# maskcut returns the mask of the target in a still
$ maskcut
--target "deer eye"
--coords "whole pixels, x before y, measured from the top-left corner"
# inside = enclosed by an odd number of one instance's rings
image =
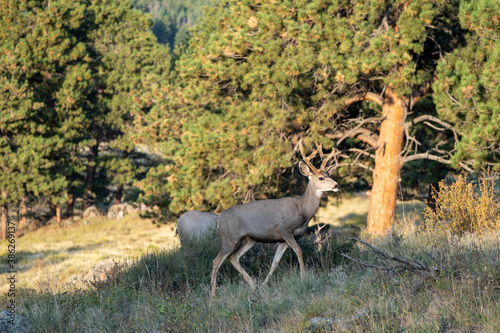
[[[324,180],[324,177],[319,177],[319,180]]]

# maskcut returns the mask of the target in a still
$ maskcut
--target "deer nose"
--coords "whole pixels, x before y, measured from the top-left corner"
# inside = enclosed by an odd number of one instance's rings
[[[338,184],[336,184],[333,188],[334,191],[339,191],[340,189],[340,185]]]

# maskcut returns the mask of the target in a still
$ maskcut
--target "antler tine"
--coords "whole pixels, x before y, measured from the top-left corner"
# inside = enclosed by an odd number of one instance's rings
[[[322,144],[318,144],[317,140],[316,142],[315,140],[315,144],[317,148],[318,151],[319,149],[320,159],[323,160],[324,156],[322,146]]]
[[[316,155],[318,152],[319,151],[323,152],[322,151],[321,147],[317,147],[308,157],[306,157],[303,150],[303,147],[302,140],[299,144],[299,149],[302,156],[303,161],[309,166],[314,173],[319,173],[319,170],[315,168],[311,161]]]
[[[335,148],[332,148],[332,150],[330,154],[324,158],[322,159],[322,163],[320,169],[320,170],[324,170],[328,162],[335,156],[335,152],[336,152]]]

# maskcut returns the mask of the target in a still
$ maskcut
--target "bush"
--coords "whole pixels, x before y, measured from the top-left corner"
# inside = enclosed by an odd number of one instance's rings
[[[433,196],[436,201],[436,210],[426,207],[424,213],[424,222],[422,226],[426,229],[431,231],[442,232],[450,231],[451,233],[461,235],[467,232],[481,235],[483,234],[497,232],[500,228],[500,197],[495,187],[495,181],[493,177],[487,176],[483,176],[479,178],[478,185],[473,181],[468,181],[466,172],[456,177],[452,185],[445,185],[444,181],[440,181],[438,190],[433,190]]]

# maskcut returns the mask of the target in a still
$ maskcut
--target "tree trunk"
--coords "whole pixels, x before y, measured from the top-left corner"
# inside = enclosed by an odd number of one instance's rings
[[[59,228],[60,227],[62,226],[61,221],[62,221],[61,218],[61,210],[60,205],[57,205],[56,208],[56,222]]]
[[[55,216],[56,212],[56,205],[52,202],[52,198],[50,198],[49,205],[49,211],[50,217],[51,217]]]
[[[66,216],[70,217],[73,216],[74,206],[74,194],[72,193],[68,193],[68,200],[66,204],[65,215]]]
[[[96,161],[98,153],[98,141],[96,144],[90,148],[86,173],[85,185],[84,204],[84,210],[92,205],[94,200],[94,194],[93,192],[95,176],[96,166]]]
[[[7,191],[3,190],[2,191],[2,198],[5,202],[4,204],[0,206],[0,239],[5,239],[7,238],[8,218],[8,206],[6,202],[6,200],[8,196]]]
[[[400,180],[400,173],[403,163],[401,153],[404,135],[404,128],[406,117],[406,111],[405,100],[397,96],[389,86],[385,91],[384,102],[382,108],[382,115],[387,117],[381,124],[378,148],[375,154],[375,167],[373,175],[373,185],[367,223],[367,231],[372,234],[377,235],[381,235],[387,233],[394,223],[397,193],[398,187]]]
[[[115,204],[120,204],[122,200],[123,194],[124,185],[123,184],[119,184],[117,187],[117,189],[115,195]]]

